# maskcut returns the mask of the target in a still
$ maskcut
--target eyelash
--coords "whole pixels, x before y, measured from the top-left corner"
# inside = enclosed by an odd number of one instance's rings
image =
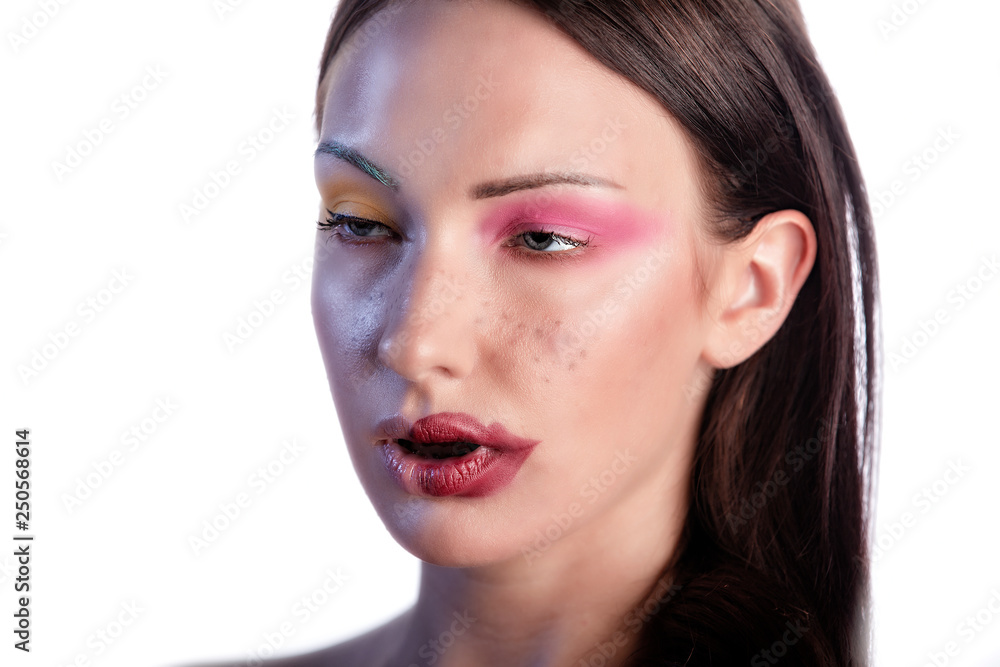
[[[540,228],[523,230],[512,237],[504,246],[515,248],[517,252],[547,260],[561,260],[568,259],[578,256],[583,248],[588,246],[592,238],[579,239],[559,234]],[[379,238],[377,237],[361,237],[354,235],[346,235],[335,230],[343,229],[345,225],[353,223],[375,226],[388,230],[387,226],[379,222],[351,215],[331,213],[326,220],[317,222],[318,229],[328,231],[332,235],[336,235],[348,243],[356,245],[364,245],[371,242],[365,241],[352,241],[351,238]],[[521,245],[514,245],[512,241],[523,237],[528,234],[544,234],[554,241],[559,241],[574,247],[558,251],[551,251],[537,250]]]

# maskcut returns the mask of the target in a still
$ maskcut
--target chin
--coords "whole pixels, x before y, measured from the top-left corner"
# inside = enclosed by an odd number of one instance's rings
[[[392,494],[371,499],[376,510],[390,534],[403,548],[422,561],[444,567],[474,567],[492,564],[520,557],[521,542],[518,535],[506,533],[509,527],[494,526],[492,521],[484,520],[483,508],[475,509],[468,504],[456,503],[454,499],[436,499]],[[495,511],[488,511],[489,515],[496,516]]]
[[[495,540],[491,539],[479,541],[470,539],[466,536],[448,536],[454,539],[441,539],[440,535],[430,533],[411,535],[394,535],[395,539],[410,553],[422,561],[441,567],[470,568],[485,566],[508,560],[512,552],[499,550]]]

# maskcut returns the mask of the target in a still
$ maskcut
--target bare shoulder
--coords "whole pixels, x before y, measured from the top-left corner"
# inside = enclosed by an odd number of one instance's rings
[[[405,633],[411,612],[407,611],[384,624],[344,642],[316,651],[253,663],[253,667],[355,667],[362,665],[373,667],[388,667]],[[240,662],[203,663],[195,665],[185,665],[176,667],[251,667],[251,663],[245,660]]]

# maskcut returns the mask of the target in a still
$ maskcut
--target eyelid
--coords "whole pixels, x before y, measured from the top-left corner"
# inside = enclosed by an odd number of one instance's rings
[[[560,223],[554,223],[541,220],[521,220],[505,226],[502,231],[501,238],[507,238],[531,231],[549,233],[558,236],[583,241],[588,237],[592,237],[593,233],[584,229],[576,228]]]
[[[341,220],[349,220],[382,225],[387,227],[389,226],[380,221],[363,217],[352,213],[333,213],[330,209],[326,209],[329,216],[337,218]]]
[[[327,214],[338,213],[342,215],[349,215],[372,222],[377,222],[396,230],[395,221],[404,221],[407,217],[396,201],[373,189],[374,187],[385,188],[365,175],[366,182],[359,184],[339,178],[324,188],[320,188],[320,204]]]

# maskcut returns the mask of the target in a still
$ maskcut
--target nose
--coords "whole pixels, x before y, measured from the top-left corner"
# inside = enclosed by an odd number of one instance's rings
[[[406,269],[401,268],[393,300],[389,302],[388,323],[379,342],[378,353],[381,363],[415,384],[436,376],[459,378],[469,375],[475,362],[476,340],[474,332],[475,311],[471,277],[448,269],[456,264],[439,253],[428,254],[413,259]]]

